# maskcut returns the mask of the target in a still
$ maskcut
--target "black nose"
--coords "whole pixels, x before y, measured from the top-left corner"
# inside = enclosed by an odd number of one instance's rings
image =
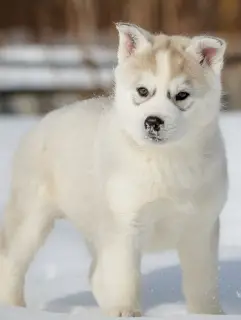
[[[164,126],[164,120],[158,117],[154,116],[151,116],[147,117],[144,123],[145,129],[149,130],[151,129],[158,132],[159,131],[160,131],[161,126]]]

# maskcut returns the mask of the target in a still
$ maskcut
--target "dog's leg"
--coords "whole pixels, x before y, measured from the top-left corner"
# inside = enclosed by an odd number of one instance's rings
[[[187,306],[189,313],[206,314],[223,314],[219,301],[218,284],[218,254],[219,232],[219,221],[217,221],[212,225],[196,219],[196,221],[192,221],[181,240],[179,246],[179,253],[181,265],[183,272],[183,288],[186,299]]]
[[[123,231],[122,232],[114,234],[106,241],[104,246],[99,247],[96,251],[96,256],[92,265],[91,276],[91,281],[93,292],[98,303],[103,310],[109,315],[119,317],[140,316],[139,305],[139,298],[140,256],[139,251],[136,247],[135,236]]]
[[[32,259],[50,231],[53,224],[53,220],[50,215],[48,216],[44,206],[40,205],[34,205],[28,208],[27,212],[23,212],[12,203],[7,209],[4,224],[1,233],[0,264],[0,304],[24,306],[24,284],[25,274]]]

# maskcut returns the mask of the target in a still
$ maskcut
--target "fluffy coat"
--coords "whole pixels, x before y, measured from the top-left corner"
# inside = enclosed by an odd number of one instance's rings
[[[139,301],[140,263],[142,252],[177,248],[183,273],[183,288],[189,313],[223,313],[219,302],[217,265],[218,261],[219,217],[226,200],[228,186],[225,150],[218,123],[221,92],[220,74],[226,45],[223,40],[204,36],[190,38],[160,34],[155,36],[135,25],[121,23],[117,25],[119,35],[118,64],[115,70],[115,89],[112,97],[87,100],[56,110],[45,116],[35,128],[24,137],[14,158],[12,185],[1,235],[0,268],[0,302],[12,305],[24,305],[24,276],[35,254],[51,230],[55,219],[68,218],[84,235],[93,260],[90,272],[90,279],[94,295],[101,308],[108,314],[114,316],[138,316],[141,312]],[[149,116],[159,119],[159,124],[150,122]]]

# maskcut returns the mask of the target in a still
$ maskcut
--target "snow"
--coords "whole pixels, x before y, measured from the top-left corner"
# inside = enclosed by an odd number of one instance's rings
[[[91,292],[87,277],[90,258],[81,236],[73,226],[64,221],[57,221],[53,231],[31,265],[26,277],[26,286],[25,291],[28,309],[14,308],[0,308],[0,319],[23,320],[52,320],[89,318],[102,319],[103,315],[97,306]],[[241,315],[241,199],[240,195],[241,185],[241,153],[240,149],[241,129],[241,113],[224,113],[221,118],[221,125],[226,141],[230,180],[230,192],[228,202],[222,214],[221,222],[222,224],[220,250],[220,287],[222,302],[226,313],[232,315]],[[143,276],[142,281],[143,291],[142,303],[146,317],[158,317],[162,319],[176,319],[176,315],[186,315],[184,298],[181,292],[181,274],[176,253],[172,251],[158,254],[146,255],[143,260],[142,267]],[[11,160],[15,149],[22,135],[39,120],[34,117],[5,117],[1,116],[0,124],[0,213],[8,196],[11,173]],[[188,319],[203,319],[203,316],[192,317],[188,316]]]

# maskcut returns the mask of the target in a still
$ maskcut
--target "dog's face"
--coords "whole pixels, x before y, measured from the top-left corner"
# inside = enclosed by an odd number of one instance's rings
[[[175,36],[170,37],[163,34],[153,35],[136,26],[128,24],[118,24],[119,38],[118,65],[115,71],[116,91],[116,104],[122,128],[139,144],[150,143],[158,145],[179,140],[188,134],[192,134],[193,130],[199,130],[216,119],[220,108],[221,84],[220,75],[223,64],[223,57],[226,46],[225,42],[221,39],[209,37],[198,37],[190,38]]]

